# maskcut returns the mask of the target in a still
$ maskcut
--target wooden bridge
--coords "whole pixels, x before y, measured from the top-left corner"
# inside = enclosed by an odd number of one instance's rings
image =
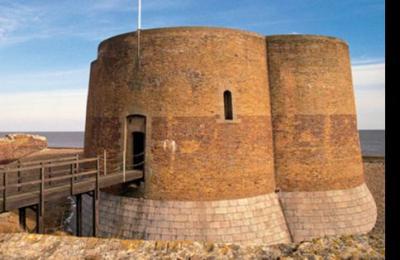
[[[26,230],[26,209],[31,209],[35,212],[36,218],[36,232],[40,233],[44,233],[44,220],[45,211],[44,202],[70,196],[76,196],[77,235],[82,236],[82,194],[89,194],[93,199],[93,236],[97,235],[99,219],[98,207],[99,205],[99,190],[114,185],[143,179],[144,175],[144,170],[139,170],[135,166],[144,164],[144,162],[139,163],[130,167],[126,167],[124,158],[122,164],[112,157],[109,160],[105,151],[104,155],[93,158],[86,158],[80,159],[79,156],[73,156],[55,159],[12,163],[0,168],[0,175],[2,178],[2,186],[0,186],[0,213],[18,209],[19,213],[19,220],[22,228]]]

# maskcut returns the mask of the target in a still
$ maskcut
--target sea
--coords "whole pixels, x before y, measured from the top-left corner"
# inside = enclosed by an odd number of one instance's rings
[[[362,152],[363,156],[385,156],[385,130],[360,130],[359,132]],[[17,132],[22,133],[34,134],[43,136],[47,137],[48,141],[48,146],[56,148],[65,147],[70,147],[79,148],[83,147],[84,143],[84,132]],[[0,132],[0,138],[7,134],[9,134],[12,132]]]

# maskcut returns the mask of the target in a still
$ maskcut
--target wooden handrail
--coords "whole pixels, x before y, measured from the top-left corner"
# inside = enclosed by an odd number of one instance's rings
[[[44,165],[45,168],[52,167],[66,166],[67,165],[75,164],[79,163],[80,164],[89,162],[93,162],[97,161],[97,158],[91,158],[76,160],[74,156],[74,159],[69,161],[62,162],[56,163],[51,163]],[[39,169],[43,166],[39,165],[34,165],[36,166],[32,166],[17,168],[7,168],[1,170],[4,171],[5,171],[9,173],[14,172],[32,170]]]
[[[13,167],[11,169],[19,165],[20,166],[28,166],[33,165],[35,164],[40,165],[40,163],[48,163],[61,161],[72,160],[76,158],[75,156],[73,157],[66,157],[50,159],[42,160],[29,161],[25,161],[17,160],[4,165],[0,165],[0,170],[6,170],[11,168],[9,167]]]
[[[48,190],[53,188],[69,186],[71,195],[79,192],[75,188],[81,189],[79,185],[89,180],[95,185],[96,195],[98,199],[100,179],[113,175],[120,175],[122,183],[126,181],[126,175],[128,170],[130,172],[135,169],[127,169],[135,166],[143,164],[142,162],[125,167],[119,162],[112,162],[121,159],[115,158],[104,152],[104,157],[99,156],[92,158],[83,158],[81,159],[77,156],[71,157],[59,158],[52,160],[47,160],[14,164],[12,168],[8,168],[0,169],[0,200],[2,200],[3,211],[10,207],[8,198],[15,196],[21,196],[37,194],[40,198],[41,204],[44,200],[44,197]],[[94,163],[89,165],[84,163]],[[37,187],[27,187],[37,185]],[[39,207],[43,207],[42,203]],[[27,175],[22,175],[23,172]],[[19,173],[17,177],[16,173]]]
[[[97,170],[93,170],[89,171],[83,172],[77,174],[71,175],[58,176],[58,177],[45,178],[44,181],[45,183],[53,181],[57,181],[71,179],[75,177],[80,177],[84,176],[93,175],[97,173]],[[9,184],[7,184],[7,188],[20,187],[21,187],[38,184],[41,183],[41,180],[35,180],[33,181],[29,181],[21,183]],[[0,186],[0,190],[4,190],[4,186]]]
[[[54,162],[63,161],[72,160],[76,158],[75,156],[69,156],[71,157],[66,157],[50,159],[43,160],[27,161],[17,161],[17,164],[22,165],[30,165],[44,163],[50,163]]]
[[[16,187],[20,187],[39,184],[43,181],[40,179],[38,180],[25,182],[23,183],[19,183],[11,184],[7,185],[7,188]],[[45,177],[44,182],[57,181],[64,180],[72,178],[71,174],[66,176],[63,176],[51,178],[46,178]],[[92,171],[88,171],[73,175],[75,176],[73,177],[79,177],[93,175],[97,173],[97,170],[90,170]],[[0,186],[0,191],[4,190],[4,186]],[[58,186],[56,185],[52,187],[50,188],[54,188]],[[32,192],[36,192],[34,191],[29,191]],[[88,179],[83,179],[86,180]]]
[[[38,180],[23,182],[24,183],[7,184],[7,188],[21,187],[39,184],[41,183],[41,180],[38,179]],[[57,181],[70,179],[73,177],[70,175],[65,175],[63,176],[54,177],[50,178],[46,178],[44,179],[45,183],[53,181]],[[96,170],[92,170],[90,171],[82,172],[78,174],[75,174],[74,177],[80,177],[92,175],[96,174],[97,171]],[[4,186],[0,186],[0,191],[2,191],[4,190]],[[54,185],[55,188],[58,185]]]

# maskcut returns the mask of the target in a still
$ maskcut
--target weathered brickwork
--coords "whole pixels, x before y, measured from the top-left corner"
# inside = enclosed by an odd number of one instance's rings
[[[98,58],[92,65],[87,115],[85,155],[93,155],[106,149],[113,152],[122,152],[124,145],[124,120],[129,115],[138,114],[146,116],[146,164],[145,197],[155,199],[196,200],[212,200],[248,197],[273,192],[275,188],[272,135],[266,56],[266,45],[264,37],[256,34],[233,30],[198,28],[178,28],[176,29],[144,30],[141,35],[141,50],[140,67],[137,63],[137,41],[135,33],[118,36],[105,41],[100,45]],[[223,93],[226,89],[232,92],[232,96],[234,117],[232,121],[224,121]]]
[[[189,240],[217,242],[263,243],[267,244],[288,243],[290,239],[276,193],[241,199],[213,201],[173,201],[149,200],[118,196],[105,193],[101,193],[100,220],[100,235],[106,237],[113,237],[132,238],[150,240]],[[91,235],[91,198],[84,198],[84,218],[85,222],[84,229],[84,234]]]
[[[347,44],[335,38],[319,36],[287,35],[280,36],[267,36],[268,73],[269,77],[273,123],[275,174],[278,187],[285,191],[309,191],[352,188],[364,183],[362,164],[356,120],[355,108],[348,48]]]
[[[296,242],[316,237],[321,237],[326,235],[347,234],[367,233],[374,227],[377,216],[377,211],[375,202],[365,183],[355,188],[343,190],[337,190],[310,192],[282,192],[280,196],[284,213],[293,239]]]
[[[145,30],[141,32],[140,58],[137,51],[137,33],[129,33],[110,38],[100,43],[97,60],[92,63],[87,108],[85,139],[85,156],[96,156],[107,150],[110,168],[122,163],[124,150],[128,164],[133,162],[133,133],[138,131],[145,134],[145,147],[144,186],[134,197],[117,196],[122,187],[115,186],[103,193],[100,207],[101,235],[165,240],[187,239],[229,242],[262,242],[270,244],[289,241],[291,232],[295,241],[334,232],[338,234],[369,231],[375,222],[376,207],[364,182],[352,84],[348,45],[342,41],[331,37],[306,35],[265,36],[237,30],[199,27],[182,27]],[[224,91],[231,91],[233,113],[232,120],[224,120]],[[330,208],[339,218],[336,222],[328,214]],[[281,206],[274,190],[280,190]],[[85,211],[90,210],[90,205],[85,205]],[[356,225],[354,219],[362,221]]]
[[[153,132],[152,139],[155,144],[152,149],[153,161],[158,163],[153,164],[152,189],[152,198],[158,198],[194,200],[199,199],[204,200],[237,198],[246,197],[250,194],[255,195],[265,194],[274,191],[275,186],[272,173],[273,161],[263,159],[271,154],[271,144],[261,140],[271,140],[270,118],[263,116],[240,116],[241,124],[222,124],[215,122],[215,118],[199,117],[192,118],[186,117],[175,118],[172,124],[161,118],[153,118]],[[164,151],[163,143],[165,139],[177,142],[177,150],[173,155],[171,150]],[[258,134],[243,135],[251,126],[251,132],[257,132]],[[185,129],[184,133],[179,129]]]

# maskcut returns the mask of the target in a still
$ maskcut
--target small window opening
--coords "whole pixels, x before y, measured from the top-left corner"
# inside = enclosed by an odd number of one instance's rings
[[[224,95],[224,104],[225,120],[233,120],[232,100],[232,95],[230,91],[226,90],[223,95]]]

